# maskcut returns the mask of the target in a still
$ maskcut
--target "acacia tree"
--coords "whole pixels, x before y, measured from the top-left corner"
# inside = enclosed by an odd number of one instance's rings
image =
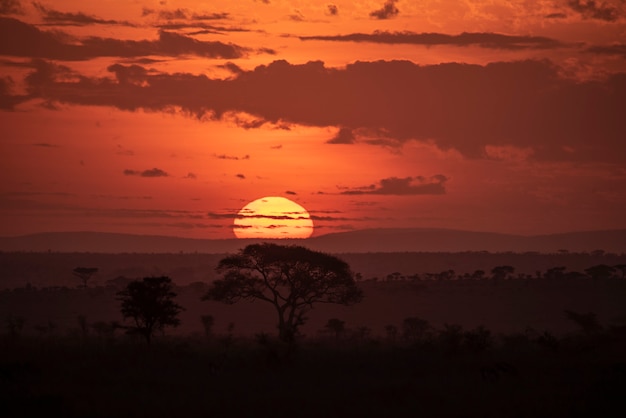
[[[81,280],[83,284],[83,288],[87,288],[87,283],[95,273],[97,273],[99,269],[95,268],[78,267],[73,270],[73,274]]]
[[[172,283],[170,277],[148,277],[128,283],[125,289],[117,293],[118,298],[121,302],[121,311],[124,318],[132,318],[136,325],[130,329],[146,338],[146,343],[150,343],[154,332],[162,329],[166,326],[177,326],[181,323],[177,315],[184,309],[173,301],[177,294],[172,291]]]
[[[260,300],[271,304],[277,312],[279,337],[283,341],[292,342],[299,328],[305,321],[305,313],[311,309],[315,303],[330,303],[348,305],[359,302],[362,297],[362,292],[357,286],[348,264],[336,257],[299,246],[284,246],[270,243],[248,245],[236,254],[227,256],[220,261],[217,267],[217,272],[223,274],[223,278],[215,281],[203,299],[220,301],[230,304],[243,300]]]

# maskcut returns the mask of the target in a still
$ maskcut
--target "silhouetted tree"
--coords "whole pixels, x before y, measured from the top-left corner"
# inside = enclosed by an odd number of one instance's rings
[[[425,320],[418,317],[408,317],[403,320],[402,327],[402,337],[407,341],[416,341],[422,339],[423,337],[430,327],[429,322]]]
[[[510,275],[514,273],[515,269],[514,267],[506,265],[502,265],[504,266],[497,266],[493,268],[491,272],[492,274],[493,279],[500,280],[505,279]]]
[[[596,265],[591,267],[584,270],[591,278],[595,280],[600,279],[611,278],[613,274],[616,270],[615,268],[604,264],[599,264],[601,265]]]
[[[77,317],[77,321],[82,338],[86,339],[87,338],[89,333],[89,329],[87,319],[85,315],[78,315]]]
[[[621,278],[624,279],[626,278],[626,264],[619,264],[612,267],[621,272]]]
[[[345,332],[345,321],[343,321],[337,318],[332,318],[327,321],[327,322],[325,326],[326,329],[333,333],[336,339],[339,339],[341,335]]]
[[[471,278],[476,280],[480,280],[484,279],[485,273],[485,271],[481,270],[475,270],[473,274],[472,272]]]
[[[110,322],[102,321],[95,321],[91,326],[94,331],[98,337],[103,338],[114,338],[116,330],[123,327],[116,321],[108,321]]]
[[[11,337],[16,338],[20,336],[22,332],[25,322],[24,318],[20,316],[9,315],[6,319],[6,324],[8,333]]]
[[[289,342],[293,341],[299,326],[305,322],[304,314],[316,303],[331,303],[349,305],[360,301],[363,293],[357,286],[348,264],[336,257],[299,246],[285,246],[269,243],[248,245],[236,254],[225,257],[218,264],[217,271],[223,274],[223,278],[215,281],[203,299],[220,301],[231,304],[243,299],[250,300],[260,300],[271,304],[275,308],[278,318],[279,339]]]
[[[81,280],[84,288],[88,287],[87,286],[87,282],[91,279],[94,274],[98,272],[99,268],[97,268],[78,267],[73,270],[73,274]]]
[[[211,338],[212,334],[213,334],[214,318],[212,315],[202,315],[201,317],[201,321],[204,329],[205,335],[207,338]]]
[[[566,269],[566,267],[554,267],[547,269],[544,275],[545,279],[559,279],[564,277],[564,273]]]
[[[168,326],[176,327],[181,323],[177,315],[184,309],[173,301],[177,294],[172,291],[172,283],[170,277],[147,277],[142,280],[136,280],[129,283],[125,289],[117,293],[118,298],[121,302],[121,311],[124,318],[132,318],[136,325],[130,328],[144,337],[149,344],[154,332]]]
[[[584,333],[588,335],[596,334],[602,331],[602,327],[599,322],[595,313],[591,312],[584,314],[572,311],[565,310],[566,317],[570,320],[577,324]]]
[[[397,337],[398,331],[398,327],[392,324],[389,324],[384,327],[386,332],[387,338],[390,342],[395,342]]]
[[[491,332],[482,325],[474,329],[464,333],[465,344],[469,350],[476,352],[483,351],[490,348],[492,344],[492,339]]]

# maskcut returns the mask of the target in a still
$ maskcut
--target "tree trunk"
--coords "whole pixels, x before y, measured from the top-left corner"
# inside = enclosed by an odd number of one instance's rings
[[[278,312],[278,316],[279,322],[278,326],[279,332],[279,339],[284,342],[291,343],[295,340],[295,330],[293,325],[290,320],[285,320],[284,315],[284,309],[277,308]]]

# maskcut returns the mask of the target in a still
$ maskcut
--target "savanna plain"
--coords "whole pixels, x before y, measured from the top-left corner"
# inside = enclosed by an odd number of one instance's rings
[[[219,275],[214,269],[225,254],[0,253],[0,317],[3,321],[0,342],[0,414],[7,417],[48,416],[83,417],[318,416],[597,417],[621,416],[626,408],[626,283],[624,277],[626,256],[598,251],[590,253],[402,253],[338,254],[354,270],[363,300],[351,306],[319,304],[310,309],[293,343],[278,340],[273,307],[261,301],[226,304],[201,299]],[[179,315],[181,325],[158,332],[149,344],[129,331],[120,311],[119,292],[133,280],[153,276],[168,276],[174,282],[175,301],[184,309]],[[79,266],[99,269],[84,283],[71,273]]]

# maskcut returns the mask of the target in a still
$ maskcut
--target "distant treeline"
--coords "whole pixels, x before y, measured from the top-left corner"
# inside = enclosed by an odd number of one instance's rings
[[[80,266],[99,268],[98,272],[91,280],[91,285],[103,286],[109,281],[122,277],[131,278],[150,276],[169,276],[180,286],[196,282],[211,282],[219,277],[214,269],[224,254],[192,254],[188,253],[154,254],[46,253],[10,252],[0,252],[0,289],[22,287],[28,284],[39,287],[58,286],[76,286],[78,282],[72,271]],[[484,270],[486,278],[495,266],[513,266],[515,277],[537,277],[537,271],[543,275],[551,268],[567,267],[563,273],[572,275],[575,271],[585,274],[585,269],[598,265],[616,266],[626,264],[626,254],[612,254],[599,250],[587,253],[577,253],[561,252],[552,254],[530,253],[499,253],[477,252],[445,253],[353,253],[339,254],[363,280],[373,279],[384,280],[390,275],[426,279],[451,271],[454,277],[470,277]]]

